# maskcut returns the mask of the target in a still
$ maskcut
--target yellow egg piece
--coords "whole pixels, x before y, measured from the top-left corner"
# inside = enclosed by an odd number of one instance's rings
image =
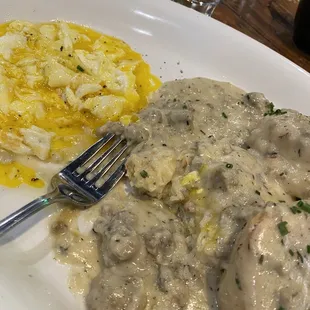
[[[157,89],[161,84],[158,78],[151,74],[150,68],[139,53],[135,52],[122,40],[102,34],[87,27],[61,21],[35,24],[23,21],[13,21],[0,25],[0,148],[15,154],[39,157],[39,160],[65,163],[75,157],[96,140],[95,129],[109,121],[121,120],[125,125],[137,119],[134,114],[146,106],[149,94]],[[18,165],[14,163],[4,167],[0,184],[10,186],[18,186],[22,179],[26,184],[35,185],[27,181],[32,172],[19,166],[19,177],[15,180],[5,179],[9,170]]]
[[[44,181],[36,176],[36,172],[32,169],[21,164],[17,162],[6,164],[0,164],[0,184],[12,188],[17,187],[24,183],[29,185],[33,187],[40,188],[44,187]]]
[[[182,178],[181,183],[182,186],[187,186],[192,185],[200,180],[200,177],[198,172],[197,171],[193,171],[189,173]]]

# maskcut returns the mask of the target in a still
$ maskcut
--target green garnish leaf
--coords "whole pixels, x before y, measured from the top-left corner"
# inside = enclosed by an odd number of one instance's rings
[[[277,309],[280,310],[287,310],[283,307],[281,306]]]
[[[147,172],[148,171],[142,170],[140,173],[141,177],[143,178],[147,178],[149,176]]]
[[[265,116],[270,114],[268,113],[272,113],[274,110],[274,105],[271,101],[267,106],[268,109],[267,112],[264,114]]]
[[[255,193],[258,195],[260,195],[260,192],[257,190],[255,190]]]
[[[299,213],[303,212],[295,206],[291,207],[290,209],[293,214]]]
[[[308,203],[304,202],[301,200],[299,202],[298,200],[297,206],[302,210],[307,213],[310,213],[310,205]]]
[[[77,67],[77,71],[78,70],[82,72],[86,71],[79,65]]]
[[[233,164],[227,163],[226,166],[226,168],[230,169],[233,168]]]
[[[287,113],[287,111],[283,111],[280,109],[276,109],[273,114],[274,115],[282,115]]]
[[[307,253],[310,254],[310,245],[307,245]]]
[[[222,116],[227,119],[228,117],[225,112],[222,112]]]
[[[242,291],[240,280],[237,278],[235,278],[235,280],[236,284],[240,291],[241,289]]]
[[[300,207],[304,204],[302,200],[300,200],[297,202],[297,206]]]
[[[298,257],[301,263],[305,262],[304,261],[303,257],[300,253],[299,251],[296,251]]]
[[[284,222],[281,222],[277,224],[279,231],[282,237],[283,236],[284,236],[288,234],[289,232],[286,226],[288,223],[286,221],[282,221]]]
[[[294,254],[293,250],[289,249],[289,254],[292,256],[294,256]]]
[[[264,116],[270,115],[268,116],[275,115],[280,115],[288,113],[286,112],[288,111],[283,111],[280,109],[278,109],[274,110],[274,105],[272,102],[267,105],[267,112],[264,113]]]

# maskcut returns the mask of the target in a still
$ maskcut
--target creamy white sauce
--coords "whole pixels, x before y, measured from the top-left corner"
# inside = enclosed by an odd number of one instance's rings
[[[80,227],[88,227],[87,222],[93,223],[95,219],[99,217],[99,207],[96,206],[89,210],[82,211],[70,206],[65,205],[56,214],[51,217],[50,222],[50,229],[53,239],[54,255],[54,259],[62,263],[70,266],[70,272],[68,281],[68,285],[71,291],[75,293],[84,295],[88,293],[90,281],[98,274],[99,270],[98,244],[96,236],[87,230],[85,232],[81,231]],[[79,225],[79,219],[84,221],[83,225]]]
[[[108,131],[124,135],[129,142],[136,145],[127,163],[127,175],[132,190],[125,192],[123,182],[102,201],[101,214],[94,225],[94,232],[89,238],[98,240],[98,260],[94,252],[96,248],[91,240],[92,255],[81,255],[81,242],[66,236],[65,240],[58,237],[55,244],[58,251],[63,243],[69,242],[69,251],[60,251],[61,259],[71,263],[76,254],[90,261],[95,274],[99,268],[94,266],[99,260],[100,272],[92,283],[86,299],[87,306],[89,310],[110,309],[214,309],[218,307],[223,310],[240,309],[252,310],[309,309],[309,265],[307,249],[310,239],[307,206],[293,214],[289,208],[295,204],[296,199],[307,199],[310,195],[309,161],[310,131],[309,118],[291,110],[276,110],[262,94],[245,92],[231,84],[198,78],[165,83],[153,97],[149,106],[140,113],[138,122],[125,127],[119,123],[110,123],[98,130],[99,135]],[[286,221],[289,233],[282,237],[278,224]]]

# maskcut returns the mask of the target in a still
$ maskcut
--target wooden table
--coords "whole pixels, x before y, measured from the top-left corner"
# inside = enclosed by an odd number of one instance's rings
[[[238,30],[260,42],[281,54],[306,70],[310,73],[310,56],[297,49],[292,39],[294,18],[298,5],[298,0],[221,0],[221,2],[216,8],[212,16],[214,18]],[[172,0],[186,6],[190,7],[191,0]]]
[[[296,48],[292,39],[294,17],[298,4],[298,0],[223,0],[215,10],[212,17],[238,30],[262,43],[286,57],[306,70],[310,73],[310,55],[305,54]]]

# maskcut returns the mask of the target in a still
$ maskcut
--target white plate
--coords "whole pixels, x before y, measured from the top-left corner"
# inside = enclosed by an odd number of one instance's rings
[[[145,56],[146,61],[150,63],[154,73],[166,80],[184,77],[204,76],[229,81],[249,91],[261,91],[279,107],[290,107],[310,115],[309,101],[310,95],[310,75],[296,65],[250,38],[210,18],[166,0],[56,0],[52,1],[34,0],[1,0],[0,21],[15,19],[38,21],[61,19],[88,25],[108,34],[114,35],[123,39]],[[45,241],[47,236],[46,219],[49,210],[35,217],[34,221],[39,222],[18,238],[18,229],[0,240],[0,310],[41,309],[82,309],[82,304],[67,289],[66,267],[57,264],[52,258],[49,248],[49,244]],[[1,218],[41,193],[25,187],[17,190],[0,189],[0,216]]]

